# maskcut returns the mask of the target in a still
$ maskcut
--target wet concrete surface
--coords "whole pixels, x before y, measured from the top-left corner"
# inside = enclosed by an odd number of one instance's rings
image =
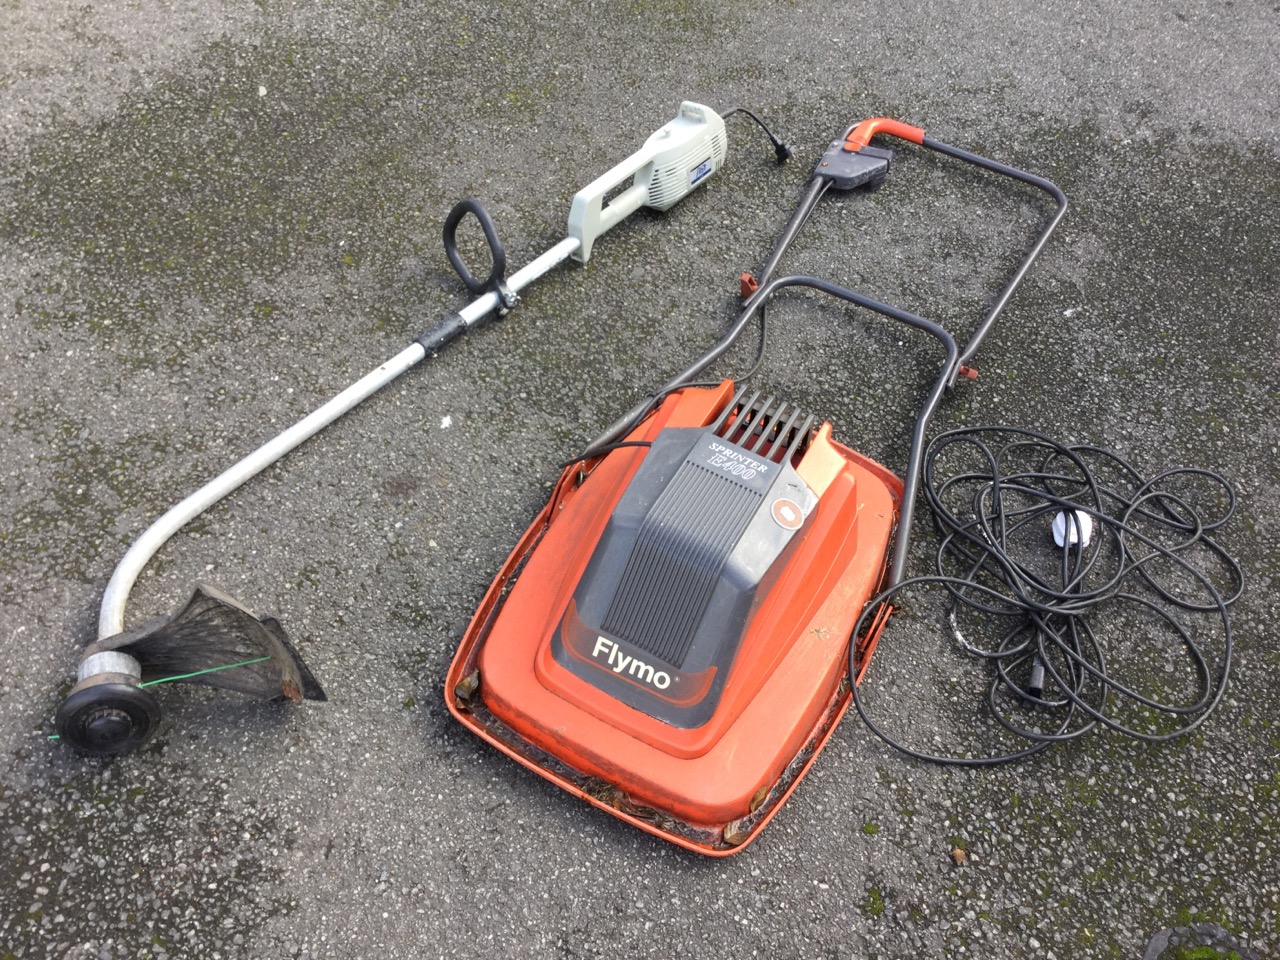
[[[9,0],[0,6],[0,632],[8,666],[0,677],[0,958],[495,956],[1140,957],[1161,931],[1218,930],[1200,941],[1269,957],[1280,951],[1280,659],[1276,647],[1280,123],[1272,75],[1280,54],[1280,8],[1273,3],[854,4],[653,2],[405,5],[387,2],[76,5],[47,0]],[[1247,577],[1233,616],[1236,664],[1221,708],[1192,736],[1156,747],[1101,733],[1022,764],[985,771],[942,770],[900,757],[850,718],[762,838],[740,856],[716,863],[665,846],[559,793],[462,731],[445,712],[440,687],[462,627],[564,461],[655,383],[718,337],[734,314],[737,273],[761,264],[821,149],[852,121],[881,113],[917,122],[936,136],[1055,179],[1073,207],[976,360],[982,374],[942,409],[934,429],[997,421],[1119,449],[1150,474],[1183,463],[1222,471],[1239,491],[1239,513],[1220,537]],[[441,251],[439,227],[455,200],[475,194],[490,208],[516,265],[561,239],[570,196],[671,117],[681,99],[755,109],[797,150],[781,170],[759,133],[733,120],[726,169],[667,215],[640,214],[600,242],[589,266],[567,266],[529,288],[519,309],[406,376],[179,534],[148,568],[129,601],[130,626],[178,605],[201,579],[282,620],[331,698],[323,705],[264,705],[193,688],[161,688],[162,729],[144,750],[115,760],[86,759],[46,739],[115,562],[150,521],[205,480],[394,353],[466,298]],[[882,191],[827,199],[786,262],[965,329],[975,321],[1048,211],[1041,199],[904,146]],[[831,420],[848,443],[901,471],[913,412],[933,373],[931,347],[858,314],[797,296],[774,309],[768,382]],[[962,740],[980,687],[946,701],[932,634],[905,621],[887,634],[869,676],[868,703],[886,723]],[[924,524],[914,564],[929,564]]]

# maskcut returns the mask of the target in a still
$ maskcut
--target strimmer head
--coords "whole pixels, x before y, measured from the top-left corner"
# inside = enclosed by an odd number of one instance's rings
[[[56,723],[61,739],[87,754],[108,755],[124,753],[143,745],[155,733],[160,721],[160,706],[147,687],[153,682],[168,680],[212,686],[264,700],[327,700],[326,695],[275,618],[255,616],[236,600],[206,585],[198,584],[189,599],[170,615],[158,617],[134,629],[92,643],[85,649],[77,674],[77,682],[57,712]]]
[[[848,705],[847,656],[853,623],[882,580],[903,486],[889,471],[831,440],[831,428],[787,403],[738,391],[728,381],[717,388],[686,388],[670,397],[619,446],[586,467],[572,466],[497,577],[464,637],[446,682],[449,708],[462,723],[543,777],[636,826],[705,855],[731,855],[755,837],[802,777]]]

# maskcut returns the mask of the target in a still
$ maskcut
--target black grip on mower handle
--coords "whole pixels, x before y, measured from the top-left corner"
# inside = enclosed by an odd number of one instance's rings
[[[498,287],[503,283],[506,267],[505,253],[492,220],[480,202],[473,198],[465,198],[454,206],[445,220],[443,231],[443,241],[446,253],[451,263],[466,287],[474,294],[482,294]],[[456,237],[457,227],[467,213],[472,213],[480,224],[493,259],[492,270],[484,281],[477,280],[470,272],[457,248]]]

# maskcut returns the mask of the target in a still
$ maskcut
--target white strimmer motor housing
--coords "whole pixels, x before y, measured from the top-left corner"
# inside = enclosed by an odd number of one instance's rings
[[[714,109],[686,100],[681,105],[676,117],[650,136],[642,148],[577,193],[573,199],[568,220],[568,234],[579,241],[580,246],[572,255],[575,260],[586,262],[589,258],[594,240],[642,206],[666,211],[722,166],[727,155],[727,140],[724,121]],[[605,204],[606,196],[621,185],[630,176],[633,184]]]

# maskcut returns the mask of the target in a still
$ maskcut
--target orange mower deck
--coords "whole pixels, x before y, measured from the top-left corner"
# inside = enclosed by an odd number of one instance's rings
[[[799,782],[848,707],[848,644],[857,616],[884,579],[887,551],[901,503],[902,483],[886,469],[832,440],[828,423],[807,432],[793,469],[817,500],[756,595],[732,657],[689,678],[656,657],[622,654],[636,649],[604,632],[578,635],[574,593],[624,494],[663,429],[708,427],[719,417],[730,425],[747,412],[724,414],[735,396],[729,381],[715,388],[686,388],[673,394],[627,437],[627,444],[565,471],[553,494],[501,569],[464,635],[447,676],[445,700],[458,721],[534,772],[604,811],[687,849],[718,857],[738,852],[754,839]],[[695,723],[678,719],[712,689],[715,709]],[[786,498],[773,505],[779,525],[796,525]],[[762,437],[758,450],[768,452],[769,437]]]

